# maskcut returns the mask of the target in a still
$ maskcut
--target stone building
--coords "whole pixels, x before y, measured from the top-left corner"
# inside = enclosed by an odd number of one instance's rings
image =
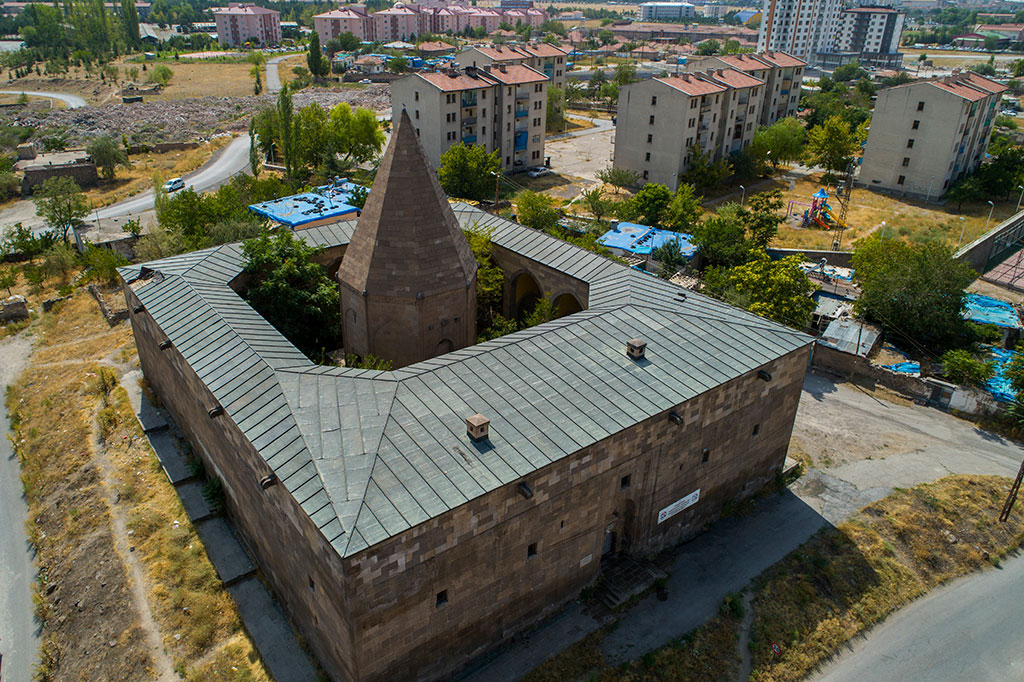
[[[505,278],[505,308],[510,315],[543,291],[563,315],[551,322],[390,371],[318,366],[305,357],[244,301],[243,250],[236,243],[120,269],[144,375],[210,471],[222,481],[228,511],[277,596],[333,681],[436,680],[460,669],[513,634],[558,610],[598,576],[607,557],[619,552],[646,554],[686,539],[720,515],[724,503],[752,494],[779,471],[786,455],[812,338],[467,205],[454,205],[453,215],[463,229],[486,229]],[[415,138],[397,131],[370,196],[384,223],[391,215],[406,226],[387,237],[414,236],[396,204],[438,201],[429,191],[410,197],[392,190],[400,159],[416,159]],[[324,249],[320,262],[349,280],[349,251],[365,238],[362,226],[351,222],[305,229],[298,236]],[[452,242],[450,215],[430,210],[421,219],[441,221],[427,233]]]

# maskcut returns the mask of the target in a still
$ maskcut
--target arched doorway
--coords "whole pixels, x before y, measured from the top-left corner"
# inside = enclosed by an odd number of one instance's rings
[[[521,322],[524,316],[530,312],[541,297],[541,289],[535,278],[526,271],[516,276],[512,284],[513,304],[512,308],[513,318]]]
[[[555,318],[559,318],[582,311],[582,306],[574,295],[570,293],[564,293],[557,297],[553,302],[555,309]]]

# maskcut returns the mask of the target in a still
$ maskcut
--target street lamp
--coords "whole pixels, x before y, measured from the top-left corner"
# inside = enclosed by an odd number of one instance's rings
[[[929,201],[931,200],[931,196],[933,184],[934,182],[935,176],[931,176],[926,200]]]
[[[881,224],[881,238],[883,239],[885,238],[886,222],[887,221],[882,221]]]
[[[745,186],[741,185],[740,184],[741,194],[741,208],[744,204],[745,200]]]
[[[987,232],[989,223],[991,219],[994,208],[994,203],[990,200],[987,202],[990,206],[990,210],[986,221],[985,228],[983,232]]]
[[[1017,188],[1021,190],[1021,192],[1015,212],[1019,212],[1020,211],[1021,201],[1024,197],[1024,185],[1018,185]]]
[[[966,223],[965,218],[961,216],[959,219],[962,223],[962,227],[959,239],[957,245],[956,250],[959,250],[963,237],[965,231]]]

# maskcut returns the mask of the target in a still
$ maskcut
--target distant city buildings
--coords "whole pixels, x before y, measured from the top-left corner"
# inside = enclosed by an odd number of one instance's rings
[[[833,41],[816,56],[818,64],[827,68],[832,68],[855,61],[863,65],[885,68],[901,68],[904,55],[899,52],[900,39],[906,15],[891,7],[879,6],[862,6],[845,9],[840,14],[839,26]]]
[[[641,21],[676,21],[695,17],[696,13],[695,6],[689,3],[683,2],[647,2],[639,4]]]
[[[858,180],[859,185],[927,200],[939,198],[961,177],[977,168],[983,159],[998,111],[998,102],[1007,87],[970,71],[951,76],[919,81],[882,90],[878,94]]]
[[[474,66],[437,72],[420,72],[392,83],[392,120],[399,120],[403,110],[408,112],[427,157],[436,169],[439,165],[441,155],[449,148],[460,143],[483,146],[489,152],[498,151],[505,173],[543,164],[544,155],[548,76],[526,65],[498,63],[492,65]]]
[[[455,64],[460,67],[484,67],[490,65],[525,65],[545,75],[556,87],[564,88],[569,50],[541,42],[512,45],[474,46],[465,49],[455,57]]]
[[[320,36],[321,44],[348,31],[361,41],[385,42],[397,40],[412,40],[417,36],[426,33],[460,33],[466,30],[482,27],[489,33],[496,31],[503,21],[513,25],[522,24],[537,28],[549,18],[546,11],[532,7],[485,8],[472,6],[464,2],[419,4],[415,5],[398,2],[393,7],[373,13],[368,13],[365,6],[360,4],[348,5],[314,16],[314,28]],[[521,0],[517,4],[532,4]]]
[[[279,12],[251,4],[231,2],[226,8],[219,8],[214,10],[218,39],[221,46],[234,47],[248,43],[256,45],[275,45],[281,41],[281,25]]]
[[[636,82],[620,88],[613,165],[636,172],[641,182],[659,183],[675,190],[692,165],[691,148],[695,145],[714,160],[726,158],[749,146],[758,127],[795,114],[804,62],[782,52],[709,58],[687,65],[688,72],[678,76],[657,78]]]

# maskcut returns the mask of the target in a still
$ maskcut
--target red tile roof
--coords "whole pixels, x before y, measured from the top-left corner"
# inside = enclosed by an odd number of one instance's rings
[[[719,69],[707,75],[716,81],[727,85],[733,88],[745,88],[763,85],[764,81],[735,69]]]
[[[480,78],[471,77],[462,72],[421,72],[414,75],[421,78],[444,92],[450,92],[483,88],[494,85]]]
[[[485,72],[488,76],[497,80],[506,85],[533,83],[536,82],[545,82],[548,80],[545,75],[525,65],[510,65],[505,67],[505,72],[493,67],[489,72]]]
[[[726,91],[726,87],[722,85],[698,78],[693,74],[684,74],[679,76],[673,76],[653,79],[688,95],[695,96],[718,93]]]

